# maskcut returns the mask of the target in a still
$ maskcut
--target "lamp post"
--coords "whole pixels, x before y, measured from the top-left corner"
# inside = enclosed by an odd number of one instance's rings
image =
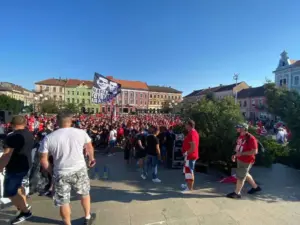
[[[233,77],[233,78],[236,82],[236,86],[234,87],[237,87],[237,83],[239,76],[238,72],[237,74],[236,72]],[[237,89],[235,92],[235,104],[237,104]]]

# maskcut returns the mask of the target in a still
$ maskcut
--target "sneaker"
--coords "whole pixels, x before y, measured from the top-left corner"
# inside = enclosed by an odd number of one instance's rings
[[[143,174],[142,173],[141,177],[144,181],[145,180],[148,178]]]
[[[15,219],[11,221],[11,224],[17,224],[21,223],[25,221],[31,217],[32,217],[32,213],[30,211],[26,213],[20,212],[20,213]]]
[[[257,188],[251,188],[248,192],[248,194],[254,194],[261,191],[262,190],[258,185]]]
[[[152,179],[153,182],[156,183],[161,183],[161,180],[157,178],[156,179]]]
[[[191,191],[187,186],[181,193],[184,194],[192,192]]]
[[[183,183],[185,184],[181,184],[181,188],[184,189],[188,188],[187,187],[187,184]]]
[[[241,195],[239,194],[235,194],[237,193],[233,192],[226,195],[227,198],[237,199],[240,199],[241,197]]]
[[[95,221],[96,217],[96,213],[95,215],[94,213],[90,215],[92,216],[88,219],[85,218],[84,223],[82,224],[87,225],[93,225],[91,224]]]

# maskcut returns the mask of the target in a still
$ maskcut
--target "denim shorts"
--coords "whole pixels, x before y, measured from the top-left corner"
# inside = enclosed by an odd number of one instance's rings
[[[14,197],[17,193],[19,188],[23,187],[22,186],[23,179],[28,175],[28,172],[22,172],[18,173],[7,173],[5,174],[4,183],[4,192],[3,197],[7,198],[12,197]]]

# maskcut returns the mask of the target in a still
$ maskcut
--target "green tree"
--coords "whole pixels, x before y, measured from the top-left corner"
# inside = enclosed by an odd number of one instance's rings
[[[54,101],[50,99],[44,101],[39,104],[39,111],[43,113],[58,113],[59,109],[58,104]]]
[[[294,148],[299,148],[300,144],[300,135],[299,137],[300,129],[300,96],[298,92],[294,91],[290,91],[284,88],[279,88],[273,83],[269,82],[265,84],[265,93],[267,100],[268,107],[268,111],[274,115],[279,116],[283,122],[287,125],[288,129],[290,129],[292,134],[292,138],[289,145]]]
[[[229,162],[231,156],[234,148],[237,135],[235,127],[236,124],[243,121],[239,106],[235,103],[234,98],[230,97],[226,97],[221,100],[217,100],[213,97],[210,96],[202,99],[198,102],[194,104],[186,111],[184,116],[188,119],[189,118],[195,120],[196,128],[200,134],[201,138],[200,150],[201,158],[205,161],[209,162],[216,161]]]
[[[80,107],[80,106],[74,103],[66,103],[64,106],[64,110],[66,110],[72,113],[79,113],[81,108]]]
[[[0,95],[0,110],[5,110],[12,111],[14,114],[19,113],[21,112],[24,106],[24,102],[19,100],[17,100],[5,95]]]

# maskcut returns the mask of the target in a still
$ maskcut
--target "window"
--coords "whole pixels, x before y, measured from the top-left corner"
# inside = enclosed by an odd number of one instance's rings
[[[163,95],[161,95],[161,98],[163,98]]]
[[[72,99],[72,103],[75,103],[75,99],[73,97]]]
[[[251,102],[252,106],[255,106],[256,104],[255,98],[254,100],[253,98]]]
[[[79,99],[77,99],[77,103],[79,103]]]
[[[299,76],[295,76],[294,79],[294,85],[299,85]]]
[[[138,100],[136,100],[136,104],[138,104]]]
[[[97,107],[96,109],[96,113],[99,113],[99,109]]]
[[[69,94],[67,95],[70,95],[70,91],[66,92]]]
[[[134,104],[134,99],[130,99],[130,104]]]
[[[82,103],[85,104],[85,99],[82,99]]]
[[[286,86],[287,82],[287,79],[281,79],[280,82],[280,86]]]
[[[128,100],[126,98],[125,100],[125,105],[129,104],[128,103]]]
[[[145,93],[144,98],[147,98],[147,95]]]
[[[154,101],[153,104],[156,105],[156,101]]]
[[[55,94],[54,96],[53,96],[55,100],[57,97]]]
[[[83,91],[82,95],[85,96],[85,93]]]
[[[174,99],[174,96],[172,96],[172,99]]]
[[[170,97],[172,96],[168,96],[168,99],[172,98]]]
[[[62,101],[62,96],[59,96],[59,100]]]
[[[247,105],[247,101],[245,99],[244,103],[244,107],[248,106]]]
[[[102,112],[105,113],[106,112],[105,107],[102,107]]]
[[[72,91],[72,95],[74,95],[74,91]]]
[[[110,112],[110,107],[109,108],[108,106],[107,111]]]
[[[150,98],[152,98],[152,94],[150,94]]]
[[[145,100],[144,104],[147,105],[147,102]]]
[[[144,104],[143,103],[142,99],[140,102],[140,105]]]
[[[151,100],[149,104],[152,105],[152,101]]]
[[[60,88],[60,92],[62,93],[63,92],[63,88],[61,86]]]
[[[79,95],[79,91],[77,91],[77,95]]]
[[[140,95],[141,99],[143,96],[142,92]]]
[[[90,99],[87,100],[88,102],[89,105],[91,102],[91,100]]]
[[[262,99],[259,99],[259,104],[260,106],[264,104],[263,103]]]
[[[130,97],[134,97],[134,93],[132,91],[130,94]]]
[[[90,92],[88,92],[88,96],[90,96]]]

